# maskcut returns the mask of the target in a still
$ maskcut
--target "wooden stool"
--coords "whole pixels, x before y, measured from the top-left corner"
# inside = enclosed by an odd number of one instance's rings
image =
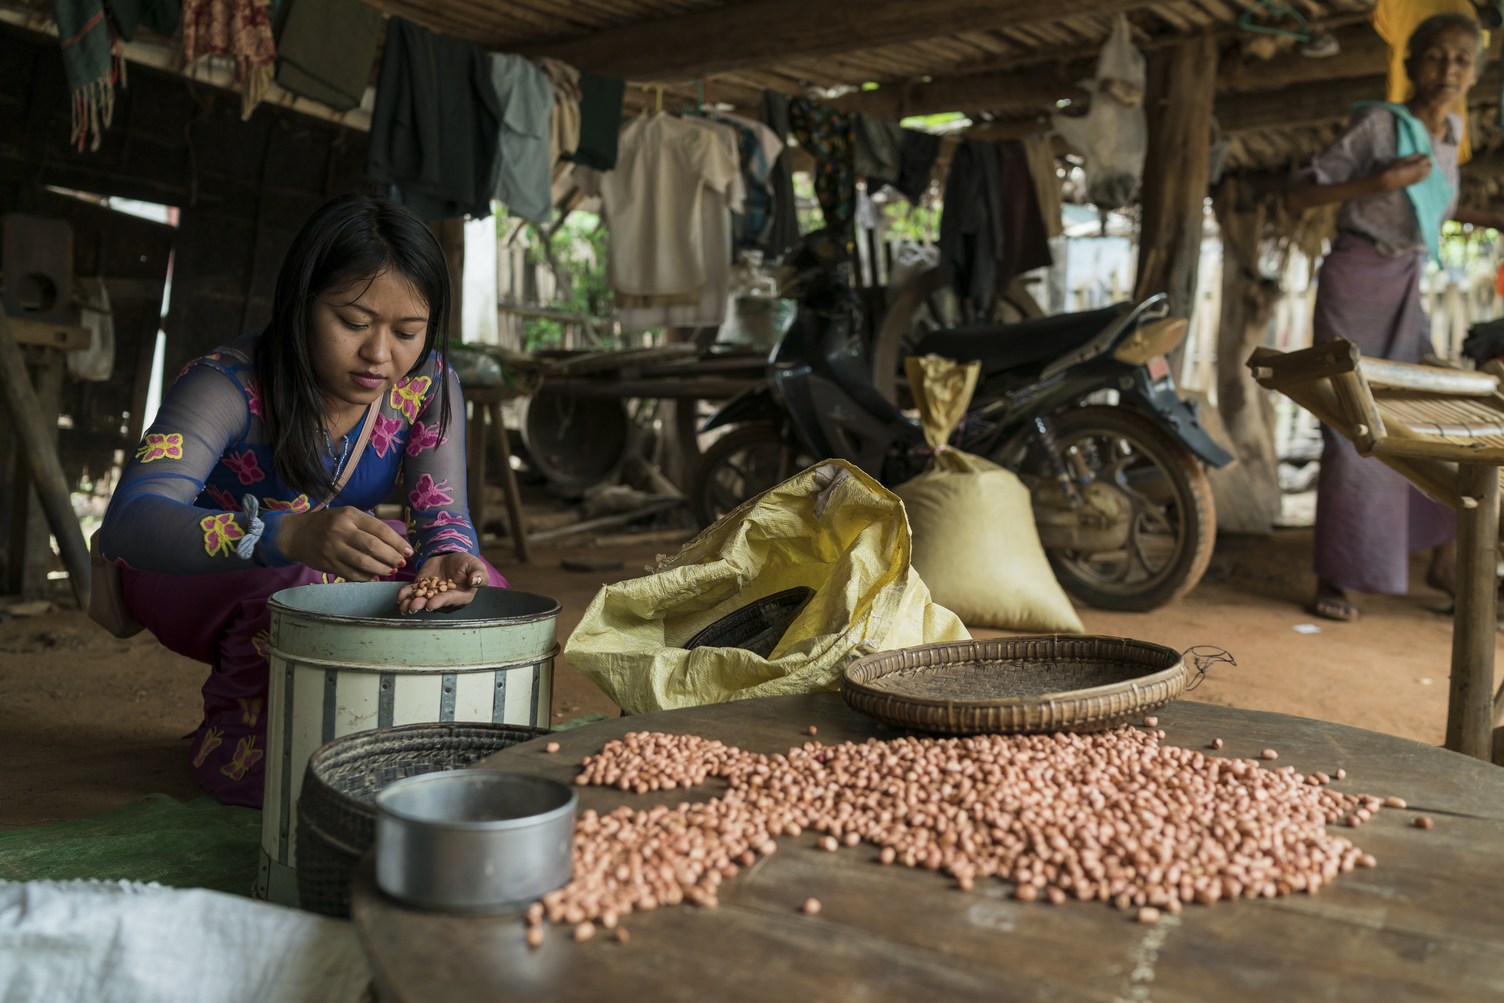
[[[515,474],[511,464],[511,452],[501,410],[502,402],[523,396],[516,389],[505,386],[462,386],[465,400],[472,406],[466,421],[466,433],[468,502],[478,540],[484,515],[484,491],[486,471],[488,437],[498,452],[503,473],[508,522],[515,553],[520,562],[530,563],[526,533]]]

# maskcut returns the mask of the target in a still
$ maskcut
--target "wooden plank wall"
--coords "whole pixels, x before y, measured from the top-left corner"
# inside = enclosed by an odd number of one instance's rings
[[[267,319],[280,260],[307,215],[331,194],[370,187],[362,176],[367,134],[280,108],[264,105],[242,122],[239,95],[194,84],[179,76],[133,64],[99,151],[78,151],[69,144],[70,104],[56,38],[0,25],[0,215],[11,210],[69,219],[74,228],[75,275],[104,275],[115,299],[117,348],[114,376],[106,383],[64,382],[59,409],[74,419],[74,428],[59,430],[64,470],[74,481],[84,469],[98,476],[116,449],[133,449],[139,429],[125,413],[139,411],[155,336],[168,248],[173,252],[174,272],[164,371],[169,383],[188,361]],[[176,230],[47,192],[47,185],[180,207],[180,225]],[[0,433],[0,528],[11,524],[12,437]]]

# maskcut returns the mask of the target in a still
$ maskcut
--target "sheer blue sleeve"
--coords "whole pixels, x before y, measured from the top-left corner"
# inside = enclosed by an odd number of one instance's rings
[[[142,570],[176,574],[195,574],[244,569],[255,564],[285,563],[265,555],[258,543],[253,552],[243,544],[255,534],[255,521],[236,499],[215,497],[234,508],[214,509],[195,505],[213,468],[231,446],[246,435],[249,415],[246,396],[234,379],[208,366],[191,366],[168,391],[157,416],[125,470],[108,507],[100,535],[101,553],[109,560]],[[261,514],[263,533],[276,537],[281,513]]]
[[[440,435],[439,422],[440,406],[438,392],[429,393],[410,432],[403,464],[404,487],[408,508],[408,537],[414,549],[414,566],[420,568],[424,561],[439,553],[462,552],[479,555],[478,535],[473,525],[467,504],[465,436],[465,406],[459,381],[453,369],[448,367],[445,378],[448,382],[451,410],[450,426]]]

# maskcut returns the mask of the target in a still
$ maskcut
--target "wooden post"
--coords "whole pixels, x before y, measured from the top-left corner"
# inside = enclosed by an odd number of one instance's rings
[[[470,511],[471,522],[478,542],[485,522],[484,497],[485,493],[487,430],[486,426],[487,406],[478,399],[465,401],[470,413],[465,423],[467,463],[467,501]]]
[[[0,310],[0,394],[7,406],[43,511],[57,541],[80,608],[87,610],[89,605],[91,567],[88,547],[71,505],[69,488],[47,426],[49,416],[55,431],[56,411],[46,416],[28,377],[23,357],[11,334],[4,313]]]
[[[12,556],[12,586],[24,601],[36,601],[45,598],[47,576],[52,564],[52,553],[48,540],[48,523],[33,479],[24,465],[18,465],[16,473],[13,507],[14,521],[10,552]],[[61,350],[34,347],[22,350],[24,359],[31,363],[41,356],[40,364],[27,367],[36,371],[32,380],[48,441],[55,451],[59,442],[55,416],[59,413],[61,388],[66,363]]]
[[[457,344],[463,341],[463,272],[465,256],[463,217],[428,222],[428,226],[438,240],[448,266],[451,291],[451,310],[447,333],[453,343]]]
[[[1495,580],[1499,531],[1500,496],[1499,467],[1490,464],[1460,463],[1457,486],[1459,494],[1456,574],[1456,608],[1453,630],[1453,646],[1445,748],[1489,762],[1492,756],[1492,698],[1497,610]]]
[[[1141,190],[1142,218],[1136,297],[1141,298],[1159,292],[1169,293],[1171,315],[1189,319],[1193,308],[1208,183],[1209,154],[1218,54],[1217,40],[1209,34],[1150,55],[1146,102],[1149,144]]]

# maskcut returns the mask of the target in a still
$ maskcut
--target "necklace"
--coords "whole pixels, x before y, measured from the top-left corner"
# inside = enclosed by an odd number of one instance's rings
[[[326,428],[320,428],[325,440],[327,450],[331,458],[336,460],[332,476],[337,480],[341,473],[348,458],[351,443],[349,432],[341,437],[342,446],[340,450],[336,452],[331,436]]]

